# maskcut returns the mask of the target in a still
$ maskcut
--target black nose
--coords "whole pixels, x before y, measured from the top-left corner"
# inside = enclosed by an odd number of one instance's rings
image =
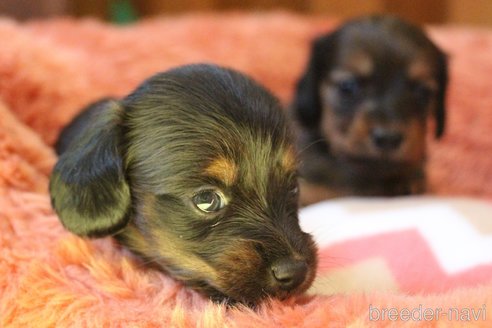
[[[291,259],[289,258],[285,258],[275,261],[271,267],[272,275],[274,279],[274,286],[283,290],[291,290],[297,287],[305,280],[308,268],[308,267],[305,261]]]
[[[403,136],[400,132],[386,129],[382,128],[375,128],[371,134],[372,141],[377,148],[381,150],[387,151],[396,150],[401,144],[403,140]]]

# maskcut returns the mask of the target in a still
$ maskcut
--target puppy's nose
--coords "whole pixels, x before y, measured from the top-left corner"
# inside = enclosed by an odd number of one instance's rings
[[[274,262],[271,268],[272,275],[274,279],[274,286],[283,290],[290,290],[294,289],[300,285],[305,279],[307,273],[308,267],[305,261],[291,259],[289,258],[284,258]]]
[[[403,136],[401,132],[386,129],[384,128],[376,128],[371,131],[371,136],[373,144],[379,149],[385,151],[389,151],[396,150],[401,144],[403,140]]]

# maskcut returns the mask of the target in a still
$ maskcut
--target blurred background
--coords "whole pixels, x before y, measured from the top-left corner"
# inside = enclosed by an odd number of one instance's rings
[[[369,13],[389,13],[396,14],[418,24],[453,24],[483,26],[492,26],[492,0],[474,0],[470,1],[458,0],[324,0],[244,0],[240,1],[226,0],[175,0],[171,1],[163,0],[0,0],[0,15],[13,17],[19,20],[23,20],[35,18],[46,18],[60,15],[81,17],[91,16],[117,23],[127,23],[150,16],[177,14],[192,11],[220,11],[243,10],[255,11],[272,10],[288,10],[303,14],[313,14],[331,16],[343,19]]]

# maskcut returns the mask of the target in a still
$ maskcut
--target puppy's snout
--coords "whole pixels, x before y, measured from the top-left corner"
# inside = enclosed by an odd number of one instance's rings
[[[273,263],[271,267],[271,271],[273,278],[273,286],[277,289],[288,291],[292,290],[296,288],[303,283],[306,278],[308,267],[307,263],[302,260],[298,260],[287,258],[283,258]]]
[[[377,127],[372,130],[371,134],[371,138],[373,143],[379,150],[386,151],[393,151],[399,148],[404,138],[402,133],[398,131],[391,130],[384,128]]]

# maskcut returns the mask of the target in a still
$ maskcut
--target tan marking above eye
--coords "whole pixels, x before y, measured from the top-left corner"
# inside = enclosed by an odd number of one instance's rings
[[[330,72],[328,83],[335,83],[335,84],[352,79],[364,78],[372,75],[373,65],[372,60],[368,59],[366,60],[361,60],[352,62],[348,60],[342,68],[338,68]]]
[[[205,169],[205,173],[216,178],[220,180],[227,186],[233,185],[237,177],[238,173],[238,166],[231,160],[224,157],[220,157],[215,160]]]
[[[372,58],[368,54],[361,52],[357,52],[349,57],[346,63],[347,68],[348,68],[354,73],[360,76],[369,76],[373,73],[374,65]]]
[[[296,154],[293,148],[289,147],[283,152],[281,160],[281,164],[284,169],[288,171],[292,171],[296,169],[297,163],[297,159]]]
[[[407,74],[410,79],[417,81],[434,91],[438,89],[438,84],[433,75],[433,67],[425,60],[421,59],[415,61],[409,65]]]
[[[337,69],[331,73],[330,78],[335,82],[347,79],[355,76],[358,77],[367,77],[371,75],[374,69],[374,64],[372,58],[367,54],[363,52],[354,52],[356,53],[351,53],[342,59],[342,62],[338,69]]]
[[[330,78],[330,82],[335,82],[335,83],[343,81],[351,78],[354,77],[354,74],[348,70],[338,69],[331,72],[329,78]]]

